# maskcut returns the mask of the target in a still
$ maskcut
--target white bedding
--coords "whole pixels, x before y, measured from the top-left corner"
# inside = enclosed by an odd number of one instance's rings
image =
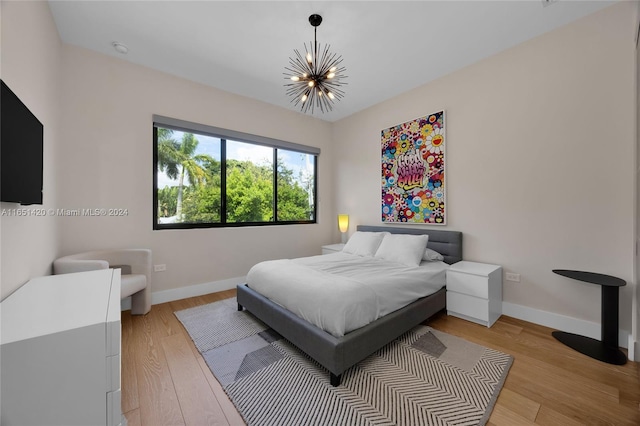
[[[440,261],[425,261],[418,267],[411,267],[373,257],[363,257],[340,252],[332,254],[295,259],[285,259],[262,262],[252,267],[247,276],[247,282],[250,287],[276,303],[331,334],[338,337],[363,326],[420,298],[436,292],[445,285],[445,272],[449,265]]]

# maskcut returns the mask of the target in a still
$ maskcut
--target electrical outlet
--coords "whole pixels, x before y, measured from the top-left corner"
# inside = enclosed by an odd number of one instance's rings
[[[161,272],[166,271],[166,264],[157,264],[159,265],[154,265],[154,271],[157,272]]]
[[[505,275],[505,280],[515,282],[520,282],[520,274],[506,272]]]

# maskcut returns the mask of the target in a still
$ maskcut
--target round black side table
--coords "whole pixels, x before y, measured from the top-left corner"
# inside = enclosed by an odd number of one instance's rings
[[[598,360],[611,364],[622,365],[627,362],[626,355],[618,348],[619,302],[619,287],[625,286],[626,282],[619,278],[607,275],[589,272],[559,269],[555,269],[551,271],[566,277],[593,284],[600,285],[602,297],[601,304],[601,341],[580,335],[559,331],[552,332],[553,336],[559,341],[577,351]]]

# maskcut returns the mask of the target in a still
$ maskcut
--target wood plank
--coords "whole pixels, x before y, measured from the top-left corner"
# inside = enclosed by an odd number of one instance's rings
[[[585,424],[581,423],[578,419],[571,418],[556,411],[552,409],[547,406],[542,406],[535,423],[536,425],[551,426],[555,426],[559,425],[566,426],[580,426]]]
[[[205,302],[203,303],[210,303],[217,302],[221,300],[230,298],[231,297],[236,297],[236,293],[237,293],[235,288],[232,289],[221,291],[217,293],[206,294],[199,297]]]
[[[199,351],[188,333],[182,324],[177,318],[174,313],[174,319],[176,323],[175,329],[181,333],[185,338],[186,343],[185,344],[189,346],[196,357],[201,356]],[[193,303],[198,303],[194,306],[188,306],[193,307],[198,306],[202,304],[206,304],[202,299],[198,297],[199,298],[192,298],[190,305]],[[184,303],[173,304],[175,303],[171,301],[171,306],[173,307],[177,305],[179,307],[184,305]],[[181,310],[182,309],[176,309],[174,312]]]
[[[174,314],[175,321],[180,329],[184,337],[184,344],[189,347],[198,361],[199,366],[211,389],[215,395],[227,421],[231,425],[243,425],[245,424],[242,418],[231,401],[228,397],[200,354],[188,333]],[[182,309],[186,309],[204,304],[211,303],[236,296],[236,289],[226,291],[192,298],[168,303],[174,312]]]
[[[130,311],[122,312],[121,319],[121,404],[123,413],[139,408],[135,352],[133,346],[133,323]]]
[[[231,425],[245,425],[244,421],[218,381],[213,374],[193,342],[187,331],[182,325],[176,317],[175,320],[178,323],[184,337],[184,345],[190,348],[194,356],[197,360],[203,375],[206,379],[211,389],[215,395],[227,421]],[[187,303],[191,308],[193,303],[206,304],[225,299],[231,297],[235,297],[236,293],[235,289],[219,293],[214,293],[210,295],[201,296],[197,298],[193,298],[192,301]],[[182,302],[177,306],[185,306]]]
[[[163,338],[162,343],[168,365],[186,425],[228,425],[227,421],[214,393],[213,392],[184,336],[180,333]]]
[[[497,401],[497,405],[520,417],[532,423],[534,422],[540,409],[540,404],[506,388],[503,388],[500,393],[499,397]]]
[[[155,313],[151,318],[153,329],[152,331],[157,338],[160,338],[172,335],[181,332],[182,327],[174,314],[174,310],[170,304],[161,304],[156,307],[154,306]]]
[[[133,347],[135,351],[136,372],[140,407],[140,416],[141,424],[158,426],[165,425],[185,425],[175,389],[162,348],[153,338],[151,330],[154,315],[150,313],[146,315],[133,317]]]
[[[142,426],[142,424],[140,418],[140,411],[137,407],[136,409],[125,412],[125,417],[127,420],[127,426]]]
[[[518,367],[514,372],[514,378],[525,376],[529,377],[533,375],[538,378],[541,386],[548,389],[550,394],[561,396],[571,395],[575,398],[598,400],[602,402],[611,402],[617,404],[619,401],[619,392],[618,388],[578,375],[574,374],[567,370],[537,359],[531,357],[523,356],[518,358]],[[546,386],[553,378],[553,387]]]
[[[223,411],[227,421],[230,425],[237,426],[245,425],[245,422],[227,395],[224,390],[211,371],[203,358],[199,355],[198,362],[203,372]]]
[[[495,323],[491,328],[494,333],[500,333],[509,336],[516,336],[522,333],[524,329],[522,326],[508,323],[500,321]]]
[[[563,386],[553,380],[543,385],[542,378],[527,383],[534,375],[516,374],[508,385],[509,389],[541,404],[541,409],[545,407],[562,414],[583,424],[613,424],[618,425],[627,424],[640,425],[640,412],[629,409],[614,402],[601,400],[588,396],[556,391],[554,386]]]
[[[534,423],[527,418],[523,417],[507,408],[501,405],[497,405],[494,409],[489,420],[488,424],[495,426],[510,426],[519,425],[523,426],[528,425],[534,425]]]
[[[167,304],[173,312],[191,308],[194,307],[199,306],[203,303],[196,297],[191,298],[183,299],[169,302]]]

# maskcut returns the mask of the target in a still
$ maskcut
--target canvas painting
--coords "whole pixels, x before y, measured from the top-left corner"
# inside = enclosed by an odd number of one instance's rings
[[[445,119],[444,110],[385,129],[381,131],[382,222],[395,223],[427,224],[442,225],[446,224],[445,175]]]

